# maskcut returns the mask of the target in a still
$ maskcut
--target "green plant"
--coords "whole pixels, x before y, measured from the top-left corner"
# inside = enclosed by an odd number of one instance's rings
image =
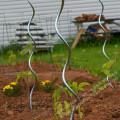
[[[16,97],[20,95],[21,93],[21,85],[17,82],[11,82],[10,84],[5,86],[3,89],[3,94],[7,96],[8,97]]]
[[[102,71],[105,75],[106,76],[112,77],[110,71],[110,70],[115,62],[114,60],[111,60],[106,63],[102,65]],[[95,93],[99,90],[104,90],[105,86],[106,88],[107,82],[106,77],[104,80],[100,80],[98,83],[94,83],[93,86],[94,86],[92,90],[93,93]]]
[[[15,65],[16,61],[15,63],[16,59],[16,55],[11,49],[9,52],[8,50],[9,58],[8,56],[9,63],[12,63],[10,64]]]
[[[35,47],[31,44],[26,44],[26,45],[23,50],[20,51],[20,55],[23,56],[24,54],[27,58],[28,61],[30,55],[32,52],[34,48]],[[32,59],[33,61],[33,56]]]
[[[24,71],[26,72],[22,72],[17,75],[17,80],[16,78],[17,83],[20,79],[21,78],[25,78],[28,82],[29,80],[29,78],[31,75],[34,80],[34,75],[29,71]]]
[[[29,71],[24,71],[26,72],[21,72],[21,73],[17,75],[16,81],[19,82],[20,80],[21,78],[21,80],[25,86],[26,87],[27,86],[29,92],[31,85],[32,83],[33,85],[33,79],[36,77]]]
[[[64,114],[63,112],[65,112],[66,115],[69,116],[71,111],[70,112],[71,108],[71,104],[66,101],[60,101],[61,95],[61,94],[65,94],[67,97],[69,101],[69,98],[71,98],[73,94],[66,88],[68,87],[59,86],[59,87],[58,89],[54,91],[52,98],[54,99],[54,111],[55,113],[54,120],[57,120],[58,118],[62,118]],[[79,84],[76,82],[69,81],[68,84],[73,90],[77,95],[79,92],[80,91],[84,91],[84,88],[83,87],[91,84],[88,84],[90,83],[84,82]],[[82,111],[82,108],[80,107],[78,107],[78,112],[81,119],[83,115]],[[63,106],[64,104],[65,109],[64,111]]]
[[[26,44],[25,48],[22,50],[21,50],[20,54],[23,55],[27,54],[31,54],[32,51],[34,47],[32,44]]]
[[[49,93],[53,91],[54,89],[52,82],[53,81],[47,80],[43,81],[42,80],[40,87],[41,85],[41,87],[45,92]]]
[[[22,50],[22,46],[19,44],[15,42],[11,42],[13,43],[9,43],[11,44],[3,47],[4,54],[8,53],[9,51],[13,51],[14,53],[18,53],[16,52]]]
[[[89,74],[92,76],[98,77],[97,73],[93,71]]]
[[[54,76],[52,81],[48,80],[43,81],[39,84],[40,86],[45,92],[49,93],[53,91],[54,89],[54,84],[57,80],[58,79]]]
[[[114,60],[110,60],[110,61],[104,64],[103,63],[102,70],[102,71],[105,75],[110,77],[111,73],[110,75],[110,70],[115,62]]]

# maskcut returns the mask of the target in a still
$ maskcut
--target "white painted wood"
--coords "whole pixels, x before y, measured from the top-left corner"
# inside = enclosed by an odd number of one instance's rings
[[[32,14],[32,10],[27,2],[27,0],[0,0],[0,45],[4,44],[8,44],[10,40],[16,40],[16,35],[15,37],[16,31],[17,26],[18,28],[18,24],[25,22],[29,20]],[[60,19],[59,26],[60,31],[62,35],[66,38],[75,37],[76,33],[77,33],[77,29],[73,23],[70,22],[77,16],[81,16],[83,14],[100,14],[101,10],[101,6],[98,0],[65,0],[65,6],[62,14]],[[55,18],[60,8],[61,2],[61,0],[30,0],[35,8],[36,10],[36,14],[34,19],[33,22],[37,24],[39,28],[43,28],[44,33],[48,34],[52,33],[56,33],[55,32],[54,24]],[[102,0],[105,6],[105,9],[104,14],[106,18],[120,18],[120,0]],[[113,29],[119,29],[120,31],[120,27],[118,27],[115,25],[114,25],[109,26]],[[55,35],[55,37],[53,41],[57,41],[59,39],[57,35]],[[85,29],[89,24],[93,24],[91,23],[85,23],[84,25]],[[49,38],[52,38],[50,35]],[[120,24],[120,21],[118,21],[119,22]]]

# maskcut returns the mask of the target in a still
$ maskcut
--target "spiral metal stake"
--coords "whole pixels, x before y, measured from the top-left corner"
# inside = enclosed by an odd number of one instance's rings
[[[37,81],[37,77],[34,71],[31,66],[31,59],[34,53],[36,48],[36,44],[35,41],[32,36],[30,32],[30,26],[31,22],[33,19],[35,14],[35,10],[33,6],[30,2],[31,1],[27,0],[31,7],[33,11],[32,17],[30,19],[28,23],[27,30],[29,35],[31,39],[34,43],[34,48],[30,56],[29,61],[29,67],[31,71],[35,77],[35,82],[31,90],[30,95],[30,107],[32,110],[32,97],[33,91],[36,85]]]
[[[74,116],[74,113],[78,105],[79,99],[74,91],[70,88],[65,79],[65,76],[66,68],[70,60],[71,56],[71,49],[69,45],[60,33],[58,29],[58,21],[62,12],[62,11],[64,7],[64,0],[62,0],[60,11],[58,12],[55,22],[55,28],[57,33],[59,37],[63,42],[67,48],[69,53],[68,54],[68,58],[64,66],[62,73],[62,78],[65,85],[70,91],[74,96],[76,98],[76,102],[75,106],[72,111],[70,118],[70,120],[73,120]]]
[[[101,0],[98,1],[101,3],[102,9],[101,13],[99,17],[99,24],[104,31],[105,33],[105,41],[103,45],[103,53],[108,60],[110,61],[110,59],[107,55],[105,51],[105,47],[108,39],[108,34],[106,30],[101,23],[101,18],[104,10],[104,6]],[[112,85],[109,80],[109,76],[107,76],[107,81],[110,87],[115,91],[116,91],[114,87]],[[111,71],[111,70],[110,69],[110,71]]]

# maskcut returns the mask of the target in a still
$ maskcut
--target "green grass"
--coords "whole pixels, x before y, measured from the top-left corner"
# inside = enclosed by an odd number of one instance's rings
[[[92,72],[100,74],[101,72],[102,65],[108,61],[106,57],[103,55],[102,50],[102,45],[98,46],[82,47],[76,47],[76,48],[71,50],[71,59],[69,65],[73,67],[83,69],[87,69]],[[53,53],[50,53],[50,51],[41,52],[37,52],[34,56],[34,61],[39,61],[43,62],[56,63],[59,65],[63,66],[65,62],[67,59],[68,52],[67,48],[63,45],[55,45],[54,50],[53,48]],[[120,72],[120,66],[119,68],[120,61],[120,43],[115,43],[117,44],[107,44],[105,49],[107,54],[110,58],[111,60],[115,60],[116,61],[112,69],[112,73],[114,71]],[[20,56],[18,53],[16,56],[16,62],[27,61],[27,55],[23,56]],[[9,54],[5,51],[4,58],[4,63],[6,64],[10,64],[9,58]],[[2,59],[0,56],[0,64],[2,64]],[[118,52],[119,54],[115,55],[114,51],[115,52]],[[114,46],[118,45],[117,46],[117,47]]]
[[[107,58],[103,55],[102,50],[102,45],[98,46],[90,47],[85,47],[72,49],[72,53],[70,65],[71,66],[82,69],[88,69],[89,71],[93,71],[97,73],[101,72],[102,65],[107,62],[108,62]],[[107,54],[110,58],[111,60],[115,60],[116,61],[112,69],[112,71],[120,71],[120,67],[119,66],[120,62],[119,62],[120,60],[120,43],[116,44],[110,44],[106,45],[106,46],[105,50]],[[58,46],[56,46],[54,51],[53,54],[54,57],[56,55],[56,58],[53,58],[54,63],[55,62],[58,62],[57,58],[59,57],[57,55],[60,55],[61,53],[61,51],[55,50],[58,49]],[[67,49],[64,47],[62,47],[63,55],[63,62],[67,57]],[[116,53],[113,53],[117,51],[119,54],[117,55],[114,54]],[[116,48],[115,46],[117,45],[118,47]]]

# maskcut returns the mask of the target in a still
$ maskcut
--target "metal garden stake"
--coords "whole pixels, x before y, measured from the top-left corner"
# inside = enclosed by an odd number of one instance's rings
[[[71,49],[68,43],[67,42],[60,33],[58,29],[58,21],[62,12],[62,11],[64,7],[64,0],[62,0],[60,11],[58,12],[55,22],[55,28],[57,33],[59,37],[65,45],[67,47],[68,51],[68,58],[64,66],[62,73],[62,78],[65,85],[70,91],[72,94],[73,92],[74,97],[76,98],[76,102],[75,106],[72,111],[72,113],[70,117],[70,120],[73,120],[75,110],[76,110],[79,100],[79,99],[76,94],[69,86],[66,81],[65,76],[66,68],[71,58]]]
[[[108,34],[106,30],[101,23],[101,18],[104,10],[104,6],[101,0],[98,1],[101,3],[102,9],[101,13],[99,17],[99,24],[104,31],[105,33],[105,41],[103,45],[103,53],[108,60],[110,61],[110,59],[107,55],[105,51],[106,41],[107,43],[108,38]],[[117,91],[115,89],[112,85],[109,80],[109,76],[107,76],[107,81],[110,87],[115,91]]]
[[[33,11],[32,17],[30,19],[28,23],[28,25],[27,30],[30,37],[34,44],[34,48],[30,56],[29,61],[29,67],[31,71],[35,77],[35,82],[31,90],[30,95],[30,107],[32,110],[32,97],[33,91],[36,85],[37,81],[37,77],[34,71],[31,66],[31,59],[34,53],[36,48],[36,44],[35,41],[32,36],[30,32],[30,26],[31,22],[33,19],[35,14],[35,10],[33,6],[30,2],[31,1],[27,0],[31,7]]]

